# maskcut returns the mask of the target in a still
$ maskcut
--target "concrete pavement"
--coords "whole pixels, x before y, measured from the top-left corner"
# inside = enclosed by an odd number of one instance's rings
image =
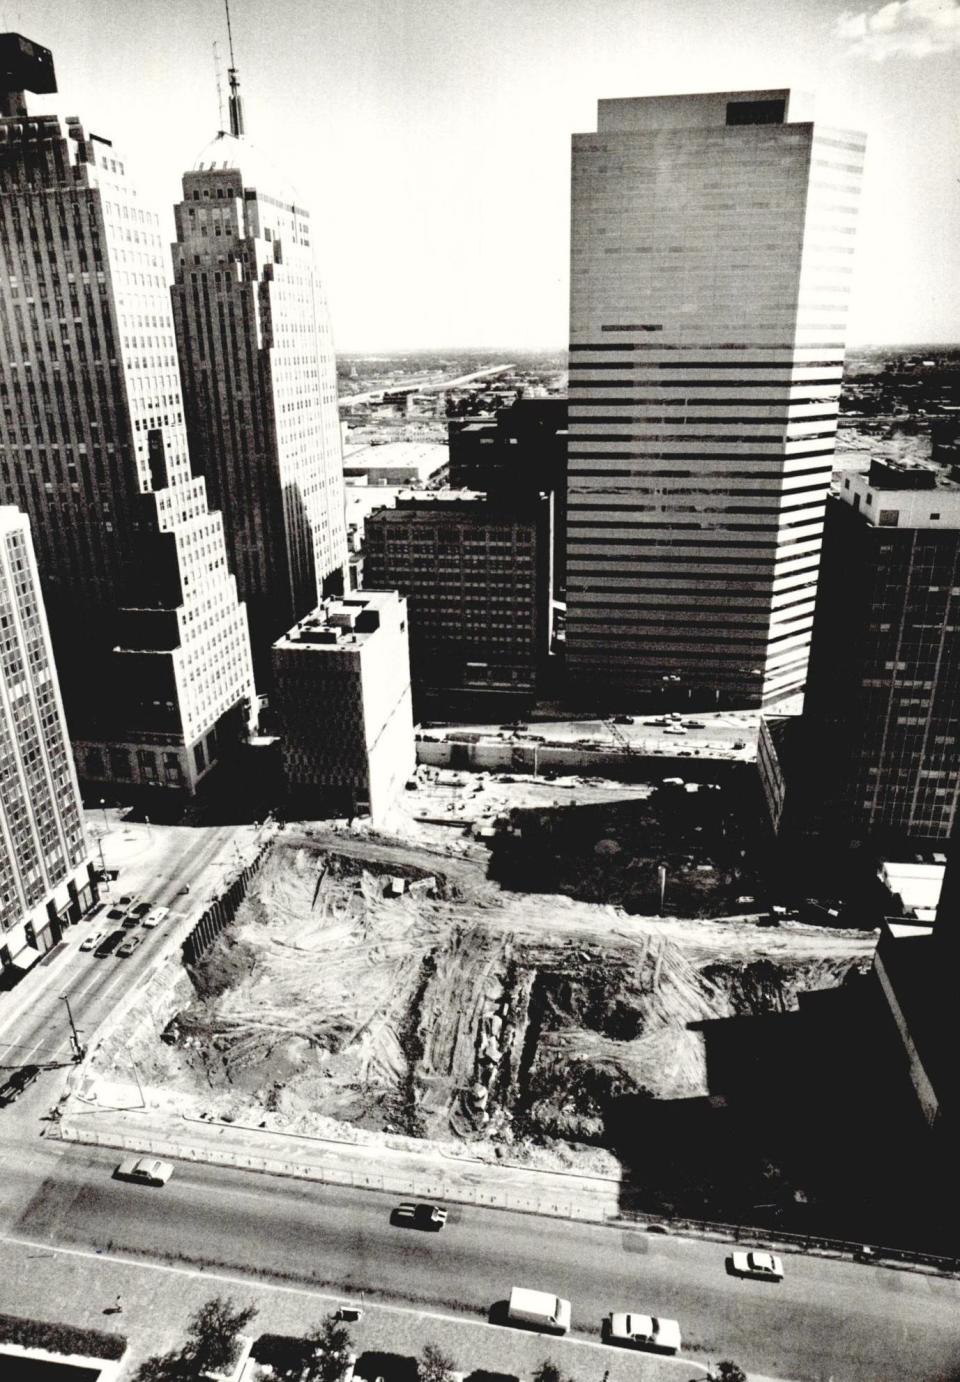
[[[2,1241],[5,1270],[0,1281],[0,1308],[3,1312],[125,1334],[130,1346],[119,1376],[127,1380],[146,1357],[181,1345],[189,1316],[213,1295],[228,1295],[240,1304],[254,1304],[259,1312],[248,1332],[255,1336],[263,1333],[302,1334],[348,1297],[298,1287],[251,1280],[228,1273],[133,1261],[114,1254],[5,1237]],[[458,1371],[481,1369],[525,1377],[547,1356],[577,1382],[604,1377],[613,1382],[700,1382],[707,1368],[700,1362],[624,1353],[587,1340],[547,1338],[489,1324],[486,1320],[451,1316],[440,1311],[416,1310],[365,1303],[362,1322],[352,1327],[355,1351],[378,1350],[416,1357],[427,1342],[436,1343],[455,1358]],[[120,1314],[113,1312],[118,1294],[123,1305]]]

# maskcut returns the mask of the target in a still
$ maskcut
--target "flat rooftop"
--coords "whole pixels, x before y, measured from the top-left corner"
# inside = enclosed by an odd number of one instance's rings
[[[379,469],[407,469],[423,481],[428,480],[448,463],[449,451],[445,440],[435,442],[391,441],[380,443],[364,443],[352,448],[348,437],[345,444],[343,465],[346,474],[352,471],[361,472]]]
[[[394,619],[406,601],[395,591],[364,591],[325,601],[273,644],[274,649],[294,651],[354,652],[376,635],[381,626],[382,616],[389,614]]]

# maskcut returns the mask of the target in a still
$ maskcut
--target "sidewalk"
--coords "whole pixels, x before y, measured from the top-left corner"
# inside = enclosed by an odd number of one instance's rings
[[[118,1378],[127,1382],[146,1356],[176,1348],[183,1342],[188,1317],[213,1295],[227,1295],[240,1304],[256,1304],[259,1314],[247,1332],[255,1337],[263,1333],[302,1334],[345,1298],[297,1288],[247,1281],[230,1275],[134,1262],[90,1251],[29,1244],[3,1240],[5,1270],[0,1287],[0,1312],[114,1332],[127,1336],[130,1345]],[[457,1369],[468,1373],[479,1368],[526,1378],[544,1358],[552,1358],[565,1373],[581,1382],[606,1375],[609,1382],[701,1382],[706,1368],[702,1362],[625,1353],[588,1340],[549,1338],[491,1325],[484,1319],[364,1303],[364,1319],[352,1328],[356,1353],[374,1349],[416,1357],[427,1342],[435,1342],[454,1357]],[[118,1315],[111,1310],[119,1293],[123,1309]]]
[[[483,1162],[430,1147],[407,1148],[402,1137],[390,1137],[372,1142],[335,1140],[188,1117],[158,1108],[144,1108],[137,1085],[97,1080],[86,1085],[66,1103],[57,1134],[64,1140],[108,1146],[183,1160],[204,1162],[390,1192],[600,1222],[619,1214],[620,1180]],[[149,1105],[152,1090],[143,1091]]]

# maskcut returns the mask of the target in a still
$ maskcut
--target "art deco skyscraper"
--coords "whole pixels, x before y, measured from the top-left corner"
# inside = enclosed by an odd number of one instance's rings
[[[29,962],[56,943],[65,924],[76,921],[95,901],[89,845],[85,837],[79,791],[71,756],[28,521],[15,507],[0,507],[0,829],[0,971],[24,954]]]
[[[766,705],[804,686],[824,512],[831,472],[864,141],[860,135],[815,127],[787,90],[600,101],[597,133],[573,137],[569,447],[567,658],[571,684],[586,693],[625,700],[663,689],[702,704]]]
[[[227,563],[221,516],[208,510],[204,480],[191,473],[157,216],[143,205],[128,176],[125,160],[107,138],[85,132],[77,118],[28,117],[21,89],[55,91],[51,54],[16,35],[0,36],[0,69],[5,73],[0,139],[0,502],[16,504],[29,515],[80,778],[124,787],[167,786],[192,792],[232,738],[241,733],[254,696],[247,620]]]
[[[232,567],[249,612],[257,684],[270,685],[270,645],[316,606],[322,596],[341,592],[347,555],[341,445],[334,355],[325,299],[311,249],[310,217],[285,179],[245,138],[235,68],[231,67],[230,133],[220,132],[183,177],[183,200],[176,208],[173,302],[189,439],[214,503],[223,511]]]

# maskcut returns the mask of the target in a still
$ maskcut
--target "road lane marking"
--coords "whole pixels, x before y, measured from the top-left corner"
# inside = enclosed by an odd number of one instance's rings
[[[11,1235],[0,1235],[0,1242],[47,1255],[59,1255],[135,1268],[205,1281],[214,1281],[249,1290],[267,1290],[317,1299],[339,1304],[343,1303],[345,1292],[335,1294],[314,1288],[298,1287],[226,1273],[179,1266],[89,1249],[75,1248],[22,1238]],[[415,1307],[384,1304],[366,1299],[363,1308],[407,1315],[459,1325],[470,1324],[483,1329],[503,1327],[491,1325],[490,1320],[469,1314],[460,1316]],[[599,1350],[608,1357],[608,1346],[598,1341],[565,1336],[564,1342],[588,1349]],[[707,1373],[707,1366],[693,1359],[663,1359],[686,1367],[695,1366]]]

